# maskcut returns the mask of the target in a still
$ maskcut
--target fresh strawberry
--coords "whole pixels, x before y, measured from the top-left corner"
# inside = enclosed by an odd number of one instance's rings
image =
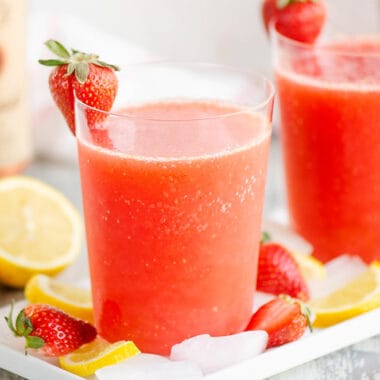
[[[278,346],[290,342],[295,341],[303,335],[307,327],[309,327],[311,331],[310,316],[310,310],[302,303],[287,296],[280,296],[270,301],[259,308],[253,315],[246,329],[247,330],[265,330],[268,334],[268,339],[267,348]]]
[[[308,286],[303,276],[297,263],[290,252],[284,247],[279,244],[267,242],[260,245],[257,284],[257,289],[264,292],[270,293],[275,295],[284,294],[297,298],[303,301],[309,300],[310,294]]]
[[[30,348],[38,349],[43,355],[50,356],[60,356],[71,352],[77,349],[84,344],[93,341],[97,334],[95,327],[88,323],[74,318],[60,310],[48,305],[40,304],[33,304],[20,311],[16,319],[15,326],[13,323],[13,304],[8,317],[5,318],[9,327],[16,337],[24,337],[26,341],[25,349]]]
[[[55,102],[61,111],[65,119],[73,134],[75,134],[74,93],[79,100],[87,105],[103,111],[109,111],[111,108],[117,93],[118,87],[118,81],[115,72],[120,69],[117,66],[108,64],[99,60],[98,55],[85,53],[72,49],[71,53],[59,42],[52,40],[48,40],[45,44],[49,50],[58,56],[58,59],[39,60],[39,63],[48,66],[55,66],[50,75],[49,80],[50,91]],[[91,110],[87,112],[87,121],[90,128],[102,121],[106,117],[105,113]]]
[[[313,43],[319,35],[325,22],[327,13],[325,2],[322,0],[264,0],[262,7],[262,14],[265,28],[268,33],[269,26],[272,21],[278,32],[289,38],[306,43]]]

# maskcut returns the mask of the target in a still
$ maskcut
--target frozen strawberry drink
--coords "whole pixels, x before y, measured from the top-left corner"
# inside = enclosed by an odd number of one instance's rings
[[[281,113],[281,132],[285,159],[288,201],[291,220],[295,228],[314,245],[316,256],[325,261],[343,253],[359,254],[367,262],[380,258],[380,55],[380,39],[354,38],[330,42],[313,47],[289,40],[277,34],[275,38],[275,66]]]
[[[77,102],[77,137],[96,326],[101,335],[111,341],[132,339],[142,351],[167,354],[172,345],[196,334],[226,335],[240,331],[245,328],[250,318],[256,279],[258,249],[271,128],[272,89],[268,82],[255,76],[216,66],[190,65],[146,65],[131,70],[130,76],[121,83],[127,87],[125,105],[115,114],[110,114],[96,126],[89,126],[88,115],[97,111]],[[142,92],[140,86],[147,86]]]

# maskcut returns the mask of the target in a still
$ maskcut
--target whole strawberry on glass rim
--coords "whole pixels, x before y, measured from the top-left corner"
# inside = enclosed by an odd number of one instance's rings
[[[294,40],[305,43],[313,44],[320,34],[325,22],[327,14],[327,9],[324,0],[264,0],[262,7],[262,15],[265,28],[268,33],[272,22],[278,32],[283,35]]]
[[[49,85],[52,96],[55,102],[65,118],[68,125],[73,134],[75,134],[74,92],[77,99],[89,106],[102,111],[110,111],[117,93],[118,87],[118,81],[115,72],[120,69],[116,66],[100,60],[98,55],[94,54],[89,54],[73,49],[69,52],[60,42],[53,40],[49,40],[44,43],[49,50],[57,56],[57,58],[51,59],[40,59],[39,63],[46,66],[54,67],[49,77]],[[88,119],[89,127],[93,127],[100,122],[106,117],[106,113],[96,112],[92,112]]]
[[[9,328],[16,337],[24,337],[26,342],[25,347],[25,351],[29,348],[36,349],[42,354],[46,356],[60,356],[65,355],[94,340],[97,335],[97,331],[90,323],[74,318],[62,311],[51,306],[42,304],[33,304],[26,307],[19,312],[14,323],[13,318],[13,303],[12,305],[9,314],[5,319]]]

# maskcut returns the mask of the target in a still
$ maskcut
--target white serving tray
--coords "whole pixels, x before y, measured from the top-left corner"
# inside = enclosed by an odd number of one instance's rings
[[[205,380],[259,380],[278,374],[284,371],[376,335],[380,334],[380,308],[374,310],[328,328],[316,330],[311,334],[307,334],[297,341],[267,351],[251,359],[205,376]],[[10,333],[6,332],[7,326],[1,321],[8,312],[9,307],[2,307],[0,311],[0,367],[30,380],[39,380],[43,379],[56,380],[82,380],[84,379],[59,368],[57,361],[53,359],[47,360],[29,354],[25,356],[22,339],[12,339]],[[22,307],[22,303],[17,303],[18,308]]]

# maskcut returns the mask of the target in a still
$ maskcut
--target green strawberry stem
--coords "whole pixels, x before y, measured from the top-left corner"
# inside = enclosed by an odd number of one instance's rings
[[[278,296],[280,298],[287,302],[287,303],[292,304],[296,303],[300,305],[301,311],[302,313],[306,318],[307,325],[311,333],[312,331],[313,333],[313,329],[311,321],[311,311],[309,307],[303,302],[297,299],[293,298],[288,295],[284,294],[282,294]]]
[[[264,232],[263,230],[261,239],[260,243],[263,244],[268,242],[271,241],[271,237],[269,233],[265,231]]]
[[[5,317],[5,319],[9,328],[13,333],[17,337],[24,337],[26,341],[25,348],[25,354],[27,354],[27,349],[32,348],[37,349],[43,347],[45,344],[45,340],[39,337],[30,335],[33,330],[33,325],[29,317],[25,317],[24,309],[21,310],[17,316],[15,324],[14,326],[13,319],[14,302],[12,302],[8,316]]]
[[[50,39],[44,43],[49,50],[59,58],[42,60],[41,58],[38,62],[43,65],[48,66],[54,66],[67,65],[67,71],[66,75],[71,75],[74,73],[77,80],[82,84],[86,82],[89,72],[89,64],[93,64],[99,66],[109,68],[116,71],[120,70],[118,66],[101,61],[98,55],[85,53],[71,48],[71,54],[60,42]]]
[[[310,332],[313,332],[313,329],[311,321],[311,311],[309,307],[305,304],[301,302],[301,304],[300,302],[302,312],[305,316],[307,321],[308,329],[309,327]]]

